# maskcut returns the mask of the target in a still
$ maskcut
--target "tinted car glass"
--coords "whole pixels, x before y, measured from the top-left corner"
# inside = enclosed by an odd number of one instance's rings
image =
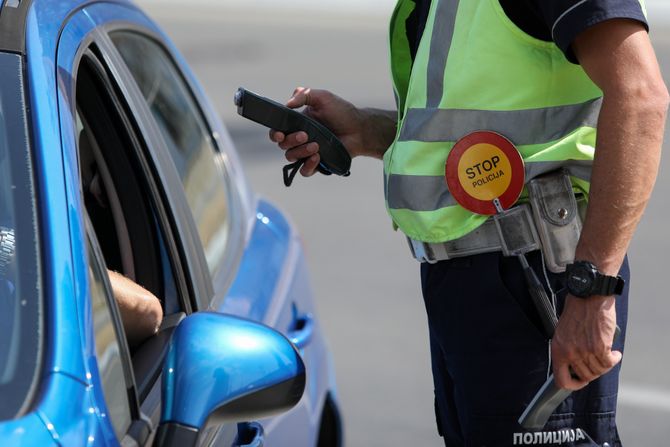
[[[194,218],[205,253],[210,272],[214,276],[224,256],[230,227],[229,223],[227,191],[216,155],[216,149],[207,126],[199,109],[179,71],[166,51],[154,41],[140,34],[125,31],[111,33],[112,39],[130,70],[145,98],[162,133],[182,181],[188,203]]]
[[[89,241],[89,276],[97,362],[108,412],[117,437],[121,439],[130,425],[131,421],[128,396],[119,344],[120,337],[115,328],[110,309],[110,299],[107,295],[103,276],[107,273],[102,271],[99,264],[92,259],[94,251]]]
[[[30,406],[32,395],[36,387],[42,344],[42,301],[38,262],[38,241],[34,194],[26,124],[24,97],[19,73],[23,70],[19,56],[0,53],[0,420],[16,418]]]

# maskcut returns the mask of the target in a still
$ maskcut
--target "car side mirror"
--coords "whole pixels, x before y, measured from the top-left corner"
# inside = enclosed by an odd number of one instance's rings
[[[210,312],[200,312],[191,315],[182,321],[172,336],[162,374],[163,409],[155,444],[161,446],[195,446],[200,431],[209,425],[260,419],[292,408],[301,399],[305,386],[305,366],[295,346],[280,333],[259,323],[227,315]]]

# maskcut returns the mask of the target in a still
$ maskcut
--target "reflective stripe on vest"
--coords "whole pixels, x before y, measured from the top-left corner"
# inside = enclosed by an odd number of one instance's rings
[[[458,238],[479,226],[487,217],[474,215],[458,206],[449,192],[444,177],[444,163],[456,140],[475,130],[491,130],[504,135],[516,145],[524,158],[527,180],[560,167],[569,168],[575,187],[587,193],[595,143],[595,130],[601,103],[601,93],[579,66],[571,64],[553,43],[540,41],[525,34],[508,19],[497,0],[433,0],[424,32],[414,61],[407,62],[405,42],[400,44],[398,26],[404,32],[405,13],[401,24],[397,13],[391,25],[391,59],[395,90],[399,97],[399,129],[396,139],[384,156],[385,188],[388,210],[395,224],[410,237],[428,242],[438,242]],[[407,11],[409,0],[399,0],[396,11]],[[396,74],[412,72],[409,77]]]
[[[392,174],[387,179],[387,188],[389,197],[388,204],[389,208],[404,209],[415,211],[432,211],[458,204],[448,190],[444,175],[436,176],[424,176]],[[525,168],[526,178],[533,178],[542,174],[547,173],[562,167],[567,168],[571,175],[586,182],[590,181],[592,160],[566,160],[564,161],[553,161],[526,163]],[[398,193],[401,190],[410,192],[404,194]]]
[[[426,142],[455,141],[465,134],[482,129],[491,130],[506,136],[517,145],[544,143],[560,139],[577,129],[584,126],[596,127],[602,99],[596,98],[580,104],[524,110],[503,111],[452,109],[411,109],[407,111],[398,141],[422,141]],[[529,123],[532,125],[524,126],[519,123]]]
[[[432,38],[430,42],[430,56],[428,60],[427,99],[427,107],[438,107],[443,94],[444,84],[444,73],[448,55],[451,46],[455,25],[456,15],[459,3],[458,0],[452,1],[441,1],[437,2],[436,22],[441,26],[433,27]]]

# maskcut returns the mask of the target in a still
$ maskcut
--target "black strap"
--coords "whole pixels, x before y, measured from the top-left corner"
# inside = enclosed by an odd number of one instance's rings
[[[295,162],[284,166],[283,169],[283,177],[284,183],[286,187],[290,187],[297,173],[302,166],[306,162],[306,158],[299,160]]]
[[[603,280],[603,294],[607,296],[612,295],[621,295],[623,291],[625,285],[625,281],[622,277],[618,276],[604,276]]]
[[[283,166],[283,177],[284,183],[286,187],[290,187],[297,173],[303,165],[304,165],[308,158],[303,158],[293,163]],[[332,175],[332,173],[325,168],[320,164],[317,167],[317,171],[324,175]],[[347,172],[342,176],[347,177],[350,175],[350,172]]]
[[[615,295],[621,295],[623,292],[625,285],[625,280],[619,276],[617,276],[616,281],[614,292]]]

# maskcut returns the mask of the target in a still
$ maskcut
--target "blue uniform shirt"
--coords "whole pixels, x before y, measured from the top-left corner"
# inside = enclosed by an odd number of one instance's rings
[[[521,29],[528,34],[536,38],[547,41],[554,41],[572,63],[578,63],[571,48],[572,43],[577,35],[594,25],[610,19],[621,18],[639,21],[648,29],[648,25],[639,0],[499,0],[508,17]],[[430,0],[415,0],[416,8],[406,22],[407,33],[413,57],[415,55],[427,18],[431,2]]]

